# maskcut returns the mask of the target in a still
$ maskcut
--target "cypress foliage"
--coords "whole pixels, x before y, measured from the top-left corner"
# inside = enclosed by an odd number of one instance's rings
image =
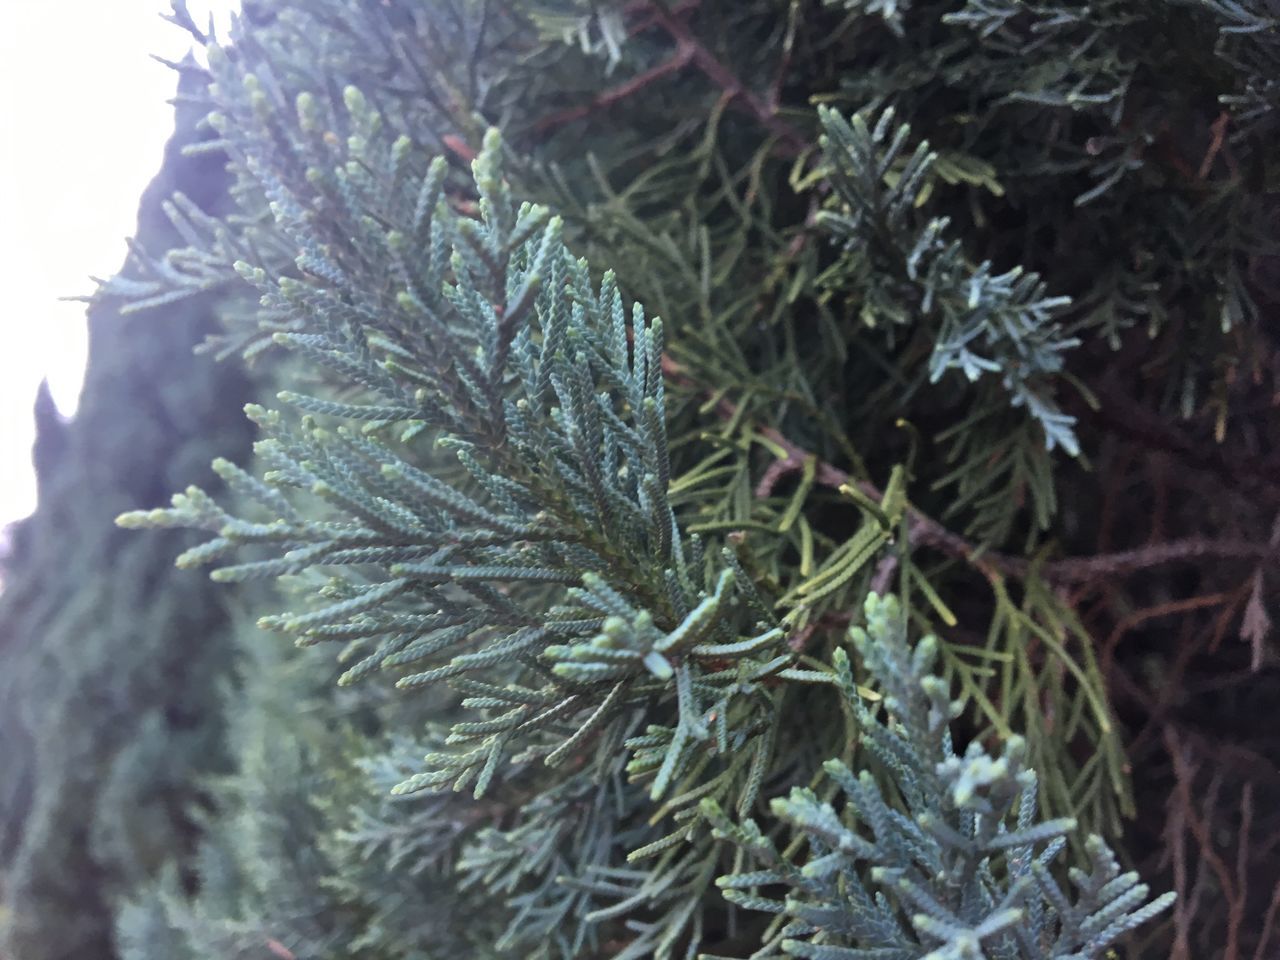
[[[216,682],[230,670],[230,610],[236,600],[171,568],[172,554],[190,539],[169,534],[149,542],[124,534],[111,523],[119,510],[146,504],[176,483],[215,481],[206,464],[215,453],[248,453],[249,433],[241,417],[222,403],[249,394],[243,370],[194,358],[191,350],[215,326],[212,298],[197,296],[166,312],[126,315],[115,305],[94,305],[89,312],[90,354],[80,414],[72,423],[61,422],[46,391],[37,403],[38,510],[12,529],[0,598],[0,758],[0,955],[31,960],[113,956],[115,904],[195,844],[194,814],[207,799],[197,776],[228,765]],[[161,208],[178,188],[211,209],[225,208],[226,179],[217,156],[183,157],[181,149],[199,140],[200,109],[184,105],[177,110],[177,130],[166,151],[163,169],[141,201],[136,242],[157,252],[182,242]],[[195,95],[206,82],[198,70],[182,73],[180,98]]]
[[[185,247],[149,256],[100,293],[145,308],[218,293],[228,304],[212,351],[255,361],[284,389],[247,412],[260,431],[253,462],[214,461],[224,494],[190,486],[167,506],[124,513],[121,526],[203,531],[178,566],[208,565],[230,595],[259,598],[259,580],[284,587],[253,628],[237,630],[238,679],[223,692],[233,773],[212,783],[199,853],[115,902],[122,957],[531,957],[1098,958],[1119,941],[1141,956],[1263,956],[1279,934],[1266,860],[1277,739],[1239,733],[1276,685],[1267,611],[1274,514],[1275,336],[1264,321],[1280,300],[1274,230],[1280,23],[1268,3],[809,0],[713,2],[259,0],[223,43],[204,35],[175,2],[175,19],[209,46],[208,149],[228,156],[234,214],[179,197],[168,209]],[[1164,643],[1164,617],[1180,617],[1176,645]]]

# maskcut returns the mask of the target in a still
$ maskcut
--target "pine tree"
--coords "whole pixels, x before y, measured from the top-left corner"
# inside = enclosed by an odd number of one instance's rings
[[[118,908],[124,957],[876,957],[1100,957],[1118,937],[1142,955],[1264,955],[1277,918],[1257,831],[1277,741],[1238,733],[1276,685],[1268,648],[1267,536],[1280,496],[1269,477],[1277,350],[1264,318],[1280,299],[1273,191],[1280,25],[1264,2],[683,2],[251,2],[227,43],[205,35],[176,2],[174,17],[208,47],[210,149],[230,158],[232,215],[178,197],[169,209],[186,248],[137,257],[135,275],[100,292],[145,308],[216,293],[227,304],[213,353],[246,356],[284,389],[247,411],[261,433],[252,462],[215,461],[226,495],[191,486],[167,507],[125,513],[122,526],[199,529],[207,539],[179,557],[255,603],[266,580],[283,591],[237,639],[240,672],[224,694],[234,772],[211,785],[200,850]],[[1212,673],[1213,717],[1189,707],[1191,663]],[[1175,651],[1148,622],[1183,615]],[[1215,834],[1238,835],[1234,870],[1214,848]],[[1181,897],[1152,897],[1131,866]],[[1221,643],[1236,618],[1247,645]],[[335,641],[338,667],[310,646]]]

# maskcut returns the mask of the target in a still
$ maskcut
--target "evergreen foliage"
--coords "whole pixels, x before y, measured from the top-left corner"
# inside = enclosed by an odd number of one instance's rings
[[[711,800],[702,803],[717,832],[739,844],[765,869],[732,874],[718,881],[734,903],[779,915],[785,923],[756,956],[775,955],[775,942],[787,956],[820,958],[1095,957],[1120,935],[1169,907],[1173,894],[1146,903],[1148,890],[1133,873],[1122,874],[1112,852],[1097,834],[1086,841],[1087,867],[1074,867],[1069,875],[1077,896],[1068,897],[1049,869],[1077,824],[1072,819],[1037,820],[1037,777],[1026,766],[1023,739],[1012,737],[997,758],[973,741],[961,756],[953,749],[948,722],[963,713],[963,703],[950,700],[946,685],[935,673],[937,639],[927,636],[912,650],[906,638],[907,626],[896,599],[868,595],[865,628],[853,628],[850,639],[872,677],[881,684],[888,721],[879,720],[863,702],[843,649],[835,650],[833,681],[841,691],[856,732],[890,776],[892,804],[869,771],[856,776],[842,760],[828,760],[823,769],[845,796],[846,816],[809,788],[794,788],[789,798],[773,801],[772,813],[804,837],[808,852],[797,864],[794,844],[784,854],[753,820],[734,826]],[[754,892],[769,885],[790,888],[782,902]]]
[[[1256,539],[1280,505],[1267,473],[1279,350],[1264,318],[1280,299],[1274,231],[1277,23],[1268,3],[972,0],[684,1],[252,0],[227,41],[207,36],[176,1],[172,18],[208,48],[208,141],[195,150],[227,160],[235,211],[180,194],[166,207],[181,244],[139,245],[131,273],[102,285],[101,300],[175,311],[190,297],[221,297],[223,325],[207,348],[229,364],[244,356],[276,397],[246,407],[260,434],[252,461],[215,460],[222,494],[191,485],[167,507],[127,511],[120,525],[201,530],[178,566],[200,566],[262,616],[235,629],[235,674],[200,712],[224,735],[230,773],[197,780],[199,841],[106,897],[120,958],[746,957],[1101,957],[1114,941],[1143,956],[1265,953],[1276,917],[1251,823],[1275,784],[1215,767],[1207,805],[1196,807],[1193,736],[1230,733],[1271,691],[1265,570],[1276,548]],[[1190,714],[1186,673],[1242,613],[1252,661],[1217,652],[1218,727]],[[1240,831],[1238,870],[1220,869],[1213,836]],[[1186,613],[1176,655],[1153,621]],[[1238,817],[1216,802],[1223,783],[1243,783]],[[1274,737],[1240,746],[1255,760],[1275,757]]]
[[[46,392],[37,408],[39,508],[35,515],[10,529],[0,608],[0,956],[33,960],[112,956],[117,903],[195,845],[195,818],[208,799],[199,776],[230,764],[215,687],[231,664],[230,595],[172,569],[172,553],[190,545],[190,537],[170,533],[147,545],[113,527],[119,510],[145,505],[176,484],[209,481],[208,460],[217,453],[248,454],[249,430],[237,411],[207,401],[249,396],[242,370],[193,358],[191,349],[215,328],[211,297],[195,297],[166,312],[123,316],[116,305],[94,305],[89,312],[90,354],[80,413],[72,423],[62,421]],[[161,209],[172,190],[182,189],[214,211],[225,207],[225,175],[215,158],[182,156],[181,149],[199,140],[199,108],[181,107],[162,173],[141,200],[136,241],[160,249],[181,241]],[[179,91],[192,97],[205,82],[193,69],[184,73]]]

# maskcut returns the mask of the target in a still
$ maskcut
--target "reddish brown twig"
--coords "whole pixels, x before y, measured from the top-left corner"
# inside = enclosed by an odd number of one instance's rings
[[[1046,579],[1061,584],[1097,581],[1177,561],[1210,558],[1273,560],[1280,558],[1280,547],[1266,542],[1194,537],[1107,554],[1039,563],[1035,570]],[[1027,577],[1035,564],[1027,558],[989,551],[953,532],[917,508],[907,506],[908,535],[912,544],[929,547],[965,561],[989,579],[999,576]],[[870,481],[860,480],[790,440],[774,427],[756,427],[754,433],[782,451],[784,456],[768,469],[757,490],[768,494],[781,477],[800,468],[809,457],[816,459],[815,483],[835,490],[849,484],[877,503],[883,499],[883,491]],[[663,373],[672,382],[698,389],[681,364],[664,354],[662,358]],[[714,411],[725,421],[738,417],[738,406],[726,397],[719,398]]]
[[[1186,539],[1090,557],[1068,559],[1043,563],[1038,572],[1047,579],[1062,583],[1098,580],[1180,560],[1220,557],[1265,559],[1280,556],[1280,550],[1267,543],[1199,538]],[[1023,577],[1030,572],[1033,563],[1025,558],[983,550],[914,507],[908,507],[909,534],[914,542],[965,560],[989,577],[998,573]],[[852,483],[861,492],[878,503],[883,497],[883,491],[868,481],[857,480],[839,468],[819,459],[815,475],[816,482],[833,489]],[[757,428],[756,433],[784,450],[788,456],[782,462],[796,469],[811,454],[773,428]],[[731,403],[720,413],[731,415],[737,409]]]
[[[755,489],[754,494],[757,499],[764,499],[770,497],[778,482],[787,476],[803,469],[804,460],[789,456],[772,462],[766,469]]]
[[[1230,118],[1229,112],[1223,111],[1210,127],[1212,135],[1210,144],[1197,173],[1198,178],[1202,180],[1207,178],[1215,160],[1224,145],[1226,131]]]
[[[627,13],[640,15],[627,32],[633,35],[653,27],[662,28],[675,43],[675,52],[665,61],[612,88],[599,94],[587,103],[568,108],[540,119],[535,125],[535,130],[544,133],[616,105],[665,76],[677,72],[692,63],[720,89],[724,100],[739,103],[792,152],[800,154],[812,146],[802,133],[779,114],[781,90],[789,63],[795,23],[789,26],[782,57],[767,100],[763,99],[747,86],[696,37],[683,17],[699,5],[695,0],[668,9],[650,0],[639,0],[627,7]]]
[[[1263,960],[1266,955],[1266,949],[1271,940],[1277,915],[1280,911],[1280,880],[1278,880],[1273,889],[1271,900],[1268,907],[1260,937],[1252,960]]]
[[[1224,483],[1253,499],[1271,504],[1280,503],[1280,489],[1274,479],[1280,472],[1280,458],[1258,459],[1234,459],[1220,449],[1218,444],[1201,444],[1152,411],[1145,408],[1121,391],[1102,385],[1097,392],[1100,405],[1096,408],[1082,403],[1078,408],[1081,416],[1092,420],[1108,432],[1150,449],[1166,451],[1176,456],[1180,470],[1188,467],[1215,475]]]
[[[1228,904],[1228,918],[1223,960],[1239,960],[1239,940],[1245,907],[1244,889],[1240,882],[1238,875],[1234,875],[1217,851],[1215,841],[1211,834],[1211,811],[1207,809],[1203,818],[1197,814],[1191,792],[1195,771],[1191,766],[1172,726],[1166,726],[1164,732],[1164,744],[1173,764],[1177,795],[1186,826],[1196,841],[1201,859],[1208,865],[1217,878],[1221,889],[1221,894]],[[1246,832],[1252,818],[1252,789],[1247,785],[1241,802],[1242,826]],[[1242,836],[1238,843],[1238,851],[1241,856],[1247,855],[1247,838]]]
[[[628,27],[628,36],[634,36],[655,26],[657,12],[653,0],[632,0],[623,8],[628,17],[637,17]],[[700,6],[701,0],[682,0],[666,11],[670,16],[681,17]]]
[[[678,48],[687,47],[692,51],[693,63],[731,99],[742,104],[760,123],[793,151],[800,153],[812,146],[808,140],[779,114],[776,106],[765,101],[749,88],[694,35],[685,21],[653,2],[650,6],[654,23],[665,31],[676,43]]]
[[[1090,557],[1065,559],[1044,564],[1041,571],[1048,578],[1066,582],[1082,582],[1102,579],[1182,560],[1218,558],[1273,560],[1280,556],[1280,550],[1267,543],[1233,539],[1215,539],[1199,537],[1190,537],[1174,541]],[[1028,564],[1025,560],[1018,558],[1008,558],[1016,564]]]
[[[587,103],[566,109],[542,118],[536,123],[535,128],[539,133],[545,133],[558,127],[574,122],[602,109],[607,109],[628,98],[662,77],[679,71],[689,64],[693,58],[693,49],[687,45],[678,43],[675,53],[668,59],[626,81],[599,94]]]

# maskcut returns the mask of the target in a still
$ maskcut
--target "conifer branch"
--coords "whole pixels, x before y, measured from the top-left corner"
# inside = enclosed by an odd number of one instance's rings
[[[796,787],[770,804],[773,815],[791,828],[794,839],[784,846],[749,818],[736,824],[711,800],[700,805],[718,837],[732,843],[755,869],[736,871],[716,881],[730,903],[780,916],[759,956],[923,958],[927,960],[996,957],[1012,960],[1075,960],[1099,955],[1109,943],[1168,908],[1175,898],[1169,893],[1152,900],[1136,873],[1122,873],[1111,848],[1097,835],[1086,839],[1082,861],[1068,871],[1070,886],[1064,889],[1050,868],[1078,826],[1072,818],[1042,819],[1038,809],[1038,780],[1021,737],[1010,737],[998,756],[974,740],[959,754],[948,726],[964,709],[936,670],[939,642],[928,636],[913,645],[907,640],[907,617],[895,597],[869,594],[864,607],[865,628],[853,627],[848,636],[879,692],[871,704],[856,685],[846,650],[837,646],[829,676],[864,746],[888,774],[894,788],[887,792],[869,771],[855,772],[840,758],[822,765],[835,790]]]
[[[535,125],[537,132],[545,134],[557,128],[577,121],[599,111],[610,109],[647,87],[655,81],[670,74],[677,73],[689,64],[694,58],[694,47],[684,43],[678,43],[676,50],[670,57],[653,67],[616,86],[603,91],[585,104],[568,108],[540,119]]]
[[[312,373],[269,390],[296,412],[253,411],[264,432],[254,473],[218,463],[223,493],[180,495],[172,511],[129,515],[126,525],[195,526],[209,534],[179,565],[216,564],[218,581],[290,577],[304,594],[297,611],[261,621],[304,645],[337,642],[341,691],[324,657],[271,658],[270,638],[244,630],[245,683],[227,706],[237,730],[196,890],[143,891],[122,959],[327,953],[679,960],[702,951],[765,958],[1098,957],[1103,943],[1156,911],[1097,843],[1074,847],[1076,870],[1046,869],[1072,815],[1113,836],[1140,813],[1135,863],[1156,861],[1149,812],[1197,793],[1162,754],[1126,763],[1173,715],[1214,773],[1194,830],[1210,839],[1235,828],[1236,805],[1216,802],[1220,779],[1271,766],[1267,743],[1230,757],[1221,731],[1247,728],[1270,691],[1219,638],[1251,589],[1256,664],[1266,652],[1272,550],[1246,541],[1273,495],[1270,399],[1280,374],[1265,311],[1277,268],[1270,155],[1280,97],[1272,0],[1159,4],[1156,17],[1131,0],[420,0],[249,0],[230,47],[210,52],[211,152],[230,157],[232,196],[174,200],[170,214],[185,250],[135,249],[143,274],[110,286],[141,308],[232,285],[222,354],[262,355],[259,375]],[[1219,903],[1242,960],[1275,933],[1253,873],[1266,858],[1273,786],[1252,772],[1240,843],[1219,845],[1213,866],[1188,845],[1187,950],[1220,947]],[[1114,459],[1097,437],[1128,425],[1144,444],[1230,479],[1218,493],[1173,470],[1160,484],[1150,545],[1113,552],[1109,516],[1141,519],[1147,496],[1127,447]],[[922,430],[913,484],[947,493],[909,504],[895,417]],[[1093,644],[1169,614],[1183,619],[1179,643]],[[950,680],[965,705],[969,752],[946,742]],[[1179,600],[1172,578],[1142,573],[1194,561],[1200,597]],[[1173,408],[1224,429],[1218,446],[1169,426]],[[1061,470],[1053,446],[1076,452],[1076,426],[1099,471]],[[937,615],[950,642],[907,644],[907,625]],[[710,404],[667,421],[664,382]],[[1055,559],[1031,551],[1053,538],[1109,552]],[[1230,687],[1211,722],[1185,695]],[[500,172],[503,158],[517,163],[516,190],[548,204],[521,208]],[[480,136],[489,121],[518,132],[511,152]],[[716,843],[697,806],[705,802],[741,856]],[[663,328],[630,300],[662,315],[682,371],[662,352]],[[1090,511],[1098,479],[1109,489],[1098,535]],[[859,602],[900,585],[901,608]],[[1107,686],[1133,698],[1116,724]],[[852,626],[859,657],[847,658],[837,628]],[[42,657],[75,677],[77,653]],[[272,368],[276,344],[302,362]],[[1156,427],[1126,410],[1140,395]]]
[[[649,0],[648,9],[652,12],[653,20],[676,42],[678,50],[688,50],[695,65],[732,101],[738,101],[767,129],[794,153],[801,154],[811,148],[812,144],[802,133],[779,114],[776,103],[766,101],[749,88],[740,78],[699,40],[681,17],[666,9],[659,0]]]
[[[1272,563],[1280,559],[1280,545],[1246,540],[1193,537],[1116,552],[1041,562],[987,549],[958,534],[912,505],[906,507],[910,545],[929,547],[968,563],[989,579],[1000,575],[1026,577],[1034,568],[1037,574],[1055,583],[1084,583],[1132,573],[1173,562],[1211,558],[1260,560]],[[772,427],[753,425],[751,431],[784,451],[786,456],[771,463],[755,489],[758,497],[768,496],[777,482],[790,473],[799,472],[807,460],[815,460],[814,482],[830,489],[852,486],[877,504],[884,500],[884,491],[871,481],[856,478],[845,470],[817,456]],[[686,387],[694,385],[681,364],[664,354],[662,366],[668,377]],[[714,411],[726,422],[740,419],[739,406],[726,397],[718,398]]]

